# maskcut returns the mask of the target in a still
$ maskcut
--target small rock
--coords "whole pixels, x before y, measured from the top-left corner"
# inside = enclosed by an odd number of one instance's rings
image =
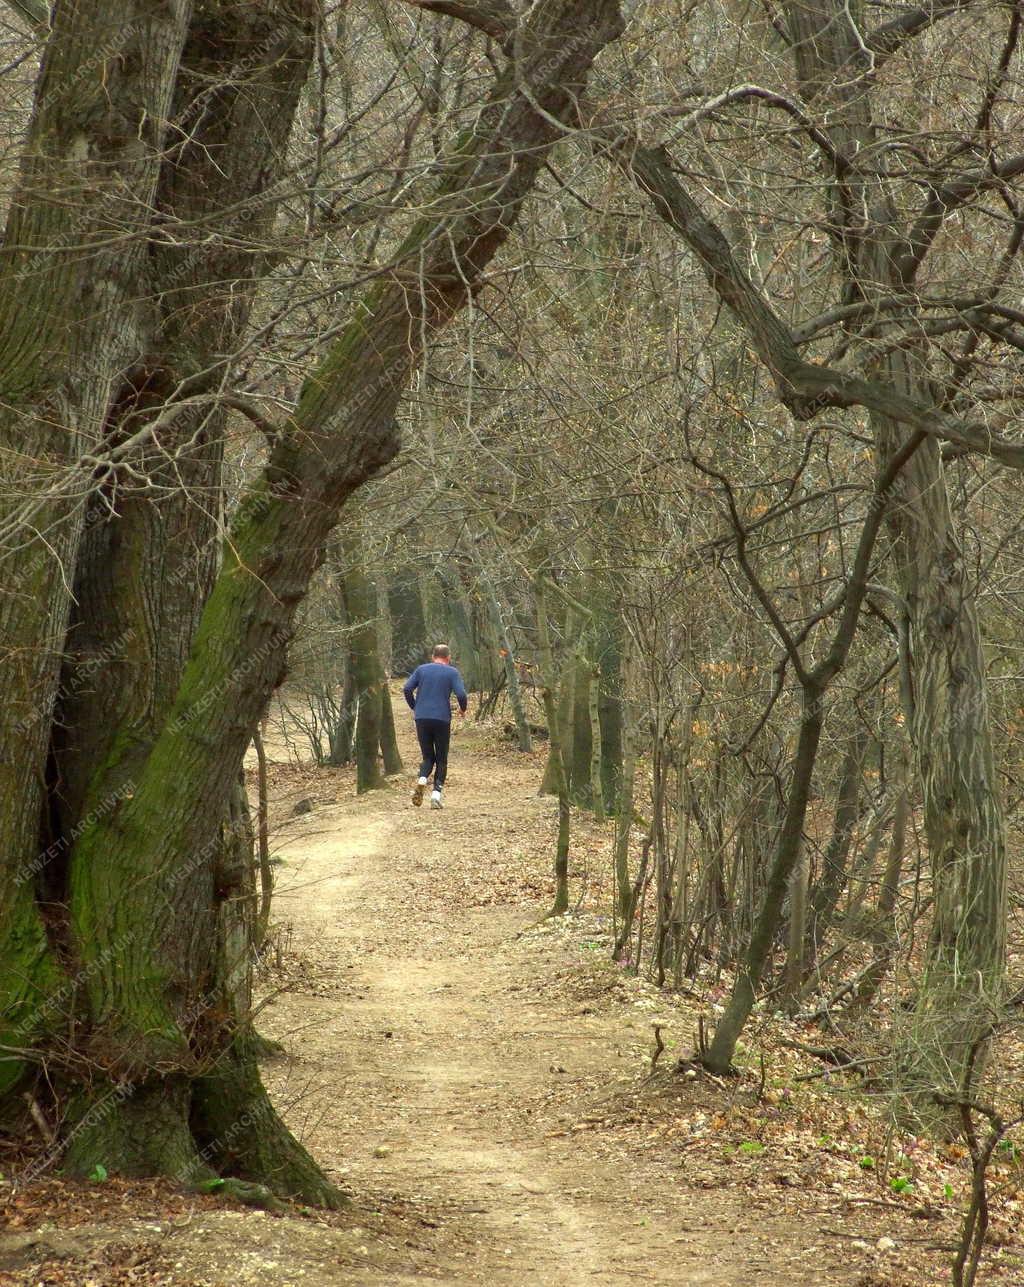
[[[298,816],[310,813],[314,807],[314,803],[312,799],[307,797],[300,800],[292,807],[291,816]]]
[[[373,1156],[377,1158],[385,1158],[389,1156],[391,1152],[391,1147],[383,1144],[375,1147],[373,1151]]]
[[[897,1244],[893,1239],[887,1236],[882,1236],[877,1241],[875,1245],[877,1250],[884,1252],[890,1252],[896,1249]]]

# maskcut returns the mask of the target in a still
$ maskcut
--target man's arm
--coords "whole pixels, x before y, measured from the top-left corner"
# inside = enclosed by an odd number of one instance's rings
[[[460,673],[456,668],[453,677],[453,690],[457,699],[461,714],[465,715],[468,705],[468,697],[466,689]]]
[[[403,686],[403,694],[408,705],[411,709],[415,710],[415,692],[419,683],[419,666],[414,671],[408,678]]]

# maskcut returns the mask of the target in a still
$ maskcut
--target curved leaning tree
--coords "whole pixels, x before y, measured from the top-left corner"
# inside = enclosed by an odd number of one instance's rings
[[[617,0],[540,0],[518,24],[498,6],[424,1],[416,6],[464,21],[488,38],[492,82],[470,124],[436,157],[431,192],[409,208],[410,234],[312,365],[290,415],[260,425],[271,441],[267,463],[246,489],[218,554],[216,508],[193,505],[189,493],[220,491],[225,407],[255,411],[231,391],[229,362],[246,334],[262,261],[248,249],[271,231],[277,194],[287,190],[286,141],[312,59],[317,13],[313,0],[276,0],[263,6],[59,0],[52,15],[0,260],[0,555],[4,562],[0,622],[5,701],[0,711],[0,1101],[11,1107],[42,1067],[59,1100],[60,1131],[51,1158],[82,1174],[95,1167],[199,1181],[220,1174],[263,1182],[278,1193],[331,1204],[339,1197],[272,1109],[259,1077],[248,1010],[247,857],[234,823],[242,755],[283,671],[294,617],[348,497],[399,451],[395,415],[408,377],[431,338],[468,303],[514,225],[551,148],[571,127],[594,58],[622,29]],[[17,11],[42,21],[43,8],[26,2]]]

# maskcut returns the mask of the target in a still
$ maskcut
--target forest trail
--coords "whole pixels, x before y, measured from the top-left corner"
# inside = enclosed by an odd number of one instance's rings
[[[268,1082],[316,1157],[364,1202],[367,1194],[420,1211],[425,1236],[404,1270],[394,1257],[379,1266],[372,1246],[347,1244],[356,1262],[342,1268],[334,1254],[300,1271],[300,1277],[339,1283],[414,1282],[554,1284],[760,1284],[770,1287],[870,1282],[819,1229],[686,1171],[686,1153],[637,1149],[637,1136],[591,1133],[587,1124],[616,1089],[635,1085],[643,1047],[650,1043],[649,1016],[574,1004],[561,985],[580,952],[556,927],[536,928],[548,893],[517,888],[519,839],[547,825],[553,802],[536,797],[537,762],[488,749],[470,727],[454,738],[447,804],[441,812],[412,808],[405,782],[357,799],[346,794],[290,821],[281,856],[274,917],[288,926],[288,957],[301,964],[300,979],[262,1012],[262,1031],[285,1042],[290,1056],[267,1066]],[[411,732],[403,727],[406,765],[414,764]]]

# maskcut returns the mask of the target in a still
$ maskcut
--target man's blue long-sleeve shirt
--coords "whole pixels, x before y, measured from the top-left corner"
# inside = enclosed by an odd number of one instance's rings
[[[451,720],[451,695],[454,694],[463,713],[467,709],[468,697],[461,675],[455,666],[440,662],[431,662],[419,666],[409,677],[402,688],[407,703],[413,710],[416,719]]]

